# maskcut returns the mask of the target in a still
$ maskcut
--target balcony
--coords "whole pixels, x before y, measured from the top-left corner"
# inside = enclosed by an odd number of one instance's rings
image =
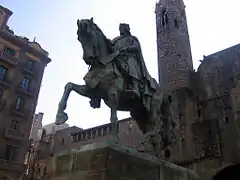
[[[3,170],[8,171],[12,171],[22,173],[25,171],[25,167],[24,164],[22,164],[12,161],[1,159],[0,160],[0,169]]]
[[[20,86],[19,85],[18,90],[19,92],[25,95],[33,97],[35,93],[35,89],[33,88],[23,88]]]
[[[23,139],[24,141],[24,134],[20,133],[19,131],[14,129],[8,128],[5,132],[5,137],[9,139],[18,140],[22,141]]]
[[[10,79],[5,76],[1,76],[3,77],[0,77],[0,83],[1,85],[6,87],[10,87],[12,83],[10,82],[12,81],[8,80]]]
[[[12,66],[16,66],[18,63],[17,59],[14,57],[3,51],[1,51],[0,54],[0,59],[8,63],[9,64],[14,65]]]
[[[35,66],[31,67],[29,67],[27,63],[24,63],[22,66],[23,71],[33,76],[37,76],[38,72],[39,72],[37,68]]]
[[[14,105],[11,105],[10,110],[11,108],[11,112],[17,115],[25,118],[29,118],[30,114],[30,110],[28,109],[23,108],[17,109],[16,108],[16,104],[12,104]]]

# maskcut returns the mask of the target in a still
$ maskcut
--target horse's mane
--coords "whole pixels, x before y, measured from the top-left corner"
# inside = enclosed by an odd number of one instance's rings
[[[107,45],[107,46],[110,52],[112,48],[111,41],[112,40],[110,40],[106,37],[102,31],[98,26],[97,24],[96,24],[92,21],[88,19],[83,19],[83,21],[82,19],[80,23],[81,29],[81,33],[83,33],[82,36],[86,36],[85,35],[89,36],[93,38],[97,38],[99,34],[100,35],[104,38],[103,39]]]

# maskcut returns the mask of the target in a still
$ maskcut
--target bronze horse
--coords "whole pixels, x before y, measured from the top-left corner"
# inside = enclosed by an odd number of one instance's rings
[[[150,110],[145,108],[144,104],[140,98],[127,96],[124,90],[125,89],[124,84],[126,80],[125,76],[119,72],[117,73],[116,59],[120,52],[112,52],[111,41],[106,38],[106,37],[97,25],[93,21],[93,19],[84,19],[77,22],[78,28],[77,35],[78,33],[78,39],[82,45],[83,51],[83,59],[90,68],[88,73],[87,73],[84,78],[86,85],[80,85],[69,82],[66,84],[64,92],[59,105],[55,124],[61,124],[67,121],[68,117],[64,111],[67,105],[67,101],[71,91],[74,91],[80,95],[90,98],[91,100],[98,99],[102,99],[111,110],[110,120],[112,124],[113,133],[117,136],[117,111],[130,111],[131,116],[135,119],[140,129],[152,143],[156,152],[167,147],[171,143],[174,126],[174,120],[172,116],[170,96],[162,91],[156,81],[157,91],[156,89],[152,97],[149,97],[151,106]],[[156,137],[160,137],[160,141],[156,141]]]

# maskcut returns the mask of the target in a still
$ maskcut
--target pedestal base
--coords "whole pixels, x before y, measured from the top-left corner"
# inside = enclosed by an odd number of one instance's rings
[[[46,175],[43,179],[56,180],[191,180],[198,179],[197,175],[193,171],[159,159],[147,154],[137,152],[131,149],[125,148],[118,145],[111,143],[105,142],[103,143],[95,143],[88,145],[86,145],[78,149],[74,149],[56,154],[48,163],[47,171]]]

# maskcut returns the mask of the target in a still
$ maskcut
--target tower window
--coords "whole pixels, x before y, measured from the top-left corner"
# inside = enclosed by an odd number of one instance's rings
[[[163,10],[161,18],[161,22],[162,26],[166,26],[168,22],[168,19],[166,10]]]
[[[179,28],[179,25],[177,20],[174,20],[174,26],[175,28]]]
[[[181,12],[181,16],[184,17],[185,17],[185,10],[182,10]]]

